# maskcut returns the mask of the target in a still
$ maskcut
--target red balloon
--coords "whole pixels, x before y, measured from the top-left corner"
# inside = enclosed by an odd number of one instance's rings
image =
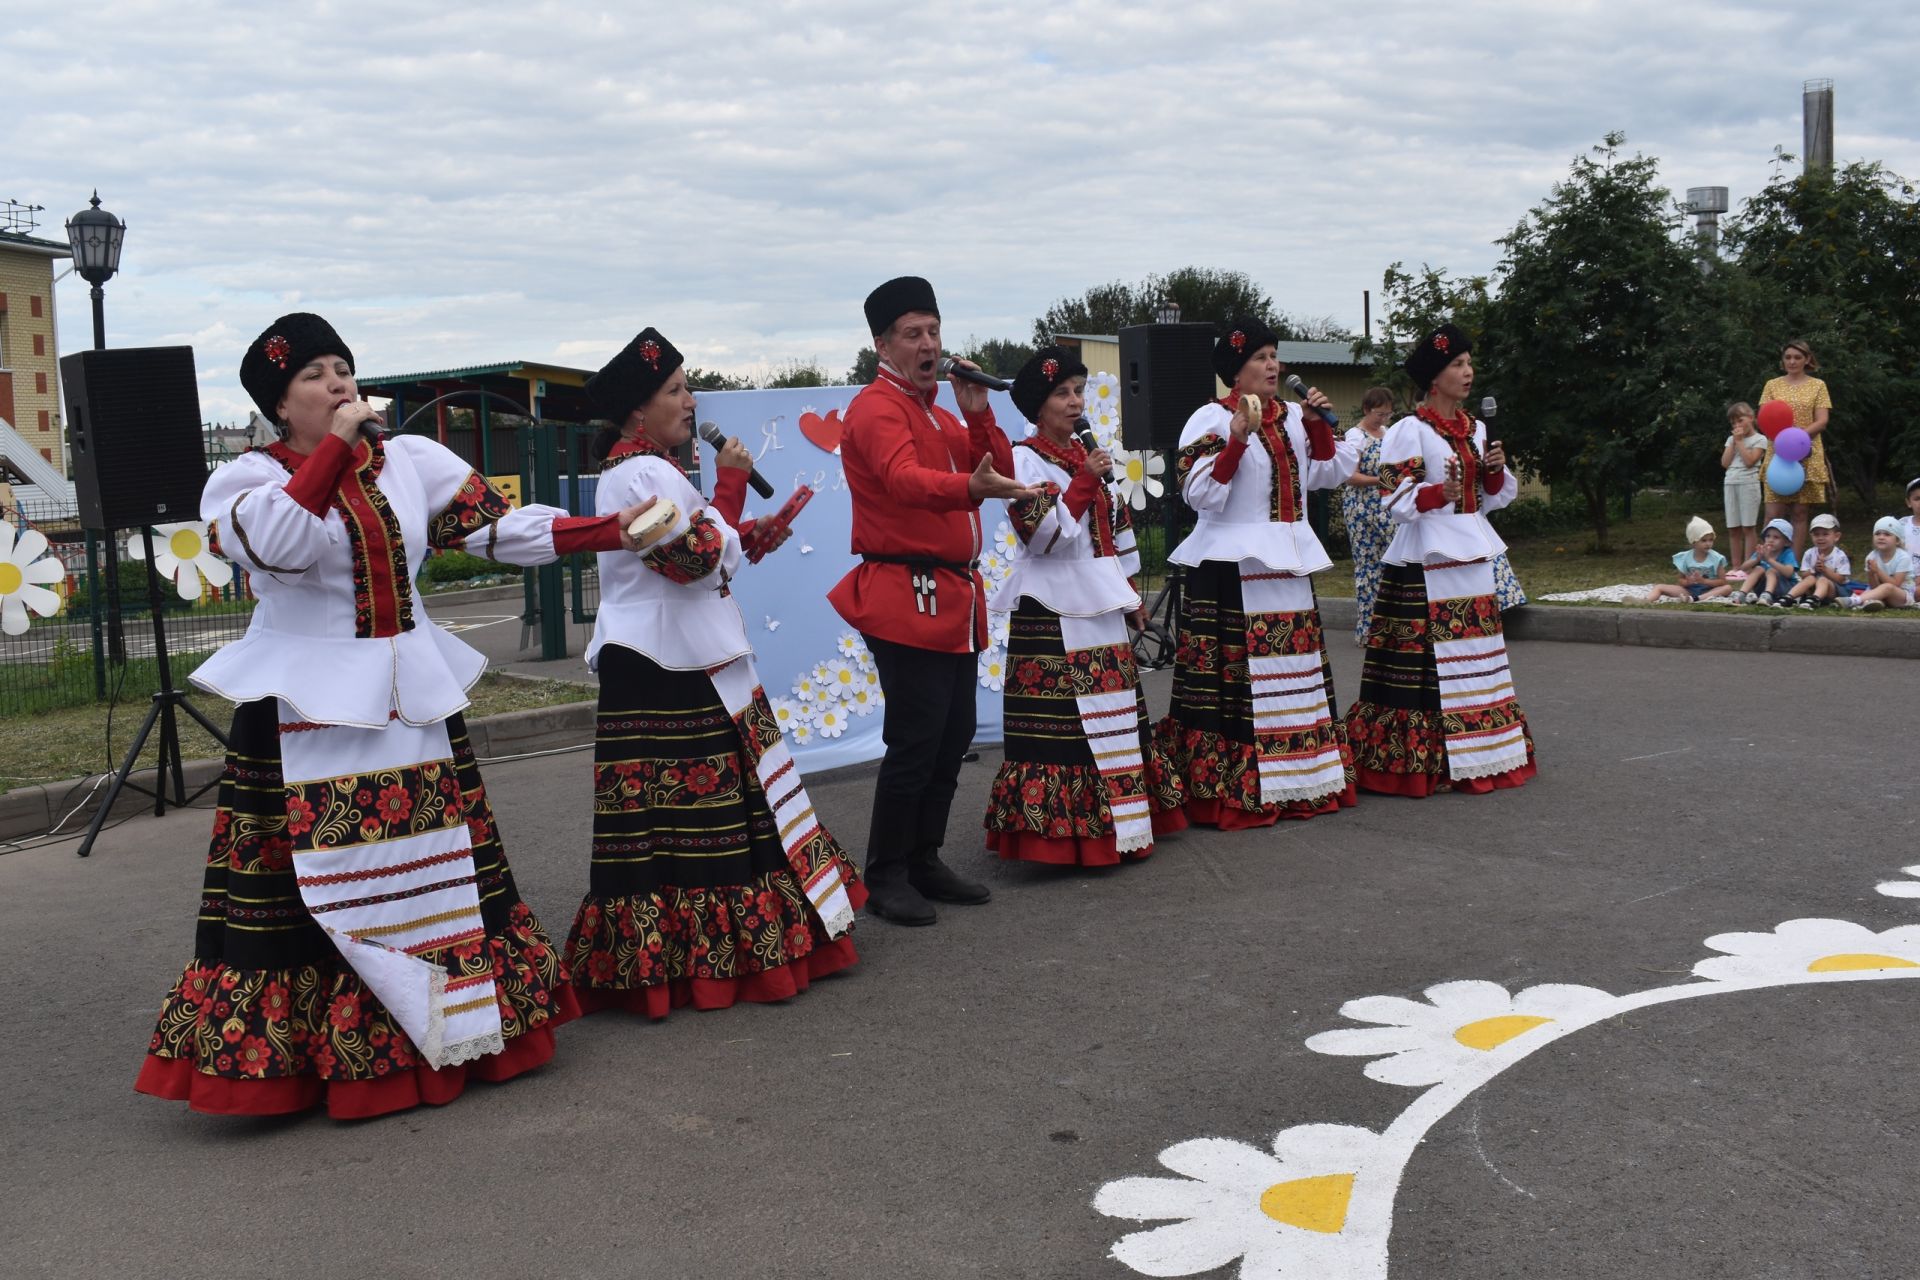
[[[1770,440],[1774,439],[1779,432],[1794,425],[1794,415],[1791,406],[1785,402],[1776,400],[1762,404],[1758,410],[1757,423],[1759,430]]]

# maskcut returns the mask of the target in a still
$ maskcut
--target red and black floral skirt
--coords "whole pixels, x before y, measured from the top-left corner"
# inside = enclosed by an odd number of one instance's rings
[[[1059,616],[1035,600],[1023,598],[1010,619],[1004,698],[1004,761],[992,785],[986,817],[987,846],[1002,858],[1072,866],[1106,866],[1151,854],[1153,838],[1185,829],[1182,784],[1153,743],[1146,706],[1123,621],[1112,615],[1115,643],[1068,650]],[[1124,756],[1103,743],[1108,768],[1099,767],[1090,737],[1109,718],[1128,724],[1137,753]],[[1102,715],[1108,702],[1125,706],[1126,717]]]
[[[275,701],[267,698],[236,709],[206,867],[194,957],[164,1003],[135,1089],[211,1114],[275,1115],[323,1105],[334,1119],[358,1119],[455,1099],[470,1079],[503,1081],[546,1062],[553,1054],[553,1028],[578,1012],[560,977],[557,951],[516,891],[461,717],[453,716],[447,726],[469,832],[485,937],[420,956],[447,969],[451,981],[492,972],[506,1046],[505,1051],[441,1070],[424,1065],[406,1035],[346,962],[304,906],[295,879]]]
[[[1283,819],[1304,819],[1335,812],[1357,802],[1350,768],[1343,788],[1316,799],[1266,802],[1261,799],[1260,752],[1255,733],[1254,694],[1248,659],[1248,628],[1239,563],[1211,560],[1185,570],[1172,696],[1168,715],[1158,724],[1155,737],[1168,763],[1185,782],[1185,814],[1191,822],[1230,831],[1265,826]],[[1330,662],[1325,658],[1316,607],[1293,618],[1298,633],[1311,636],[1320,654],[1329,721],[1320,731],[1325,746],[1344,749],[1345,730],[1338,715]]]
[[[589,891],[577,913],[565,952],[564,969],[585,1012],[616,1007],[658,1018],[688,1003],[703,1010],[785,999],[858,960],[851,933],[829,940],[792,867],[762,786],[746,757],[742,736],[705,672],[668,670],[632,649],[610,644],[600,651],[593,844]],[[855,908],[865,901],[866,889],[837,843],[827,837],[808,843],[813,857],[837,859]]]
[[[1520,786],[1535,775],[1531,735],[1520,718],[1527,746],[1525,765],[1493,776],[1452,779],[1446,746],[1447,722],[1442,709],[1441,687],[1435,653],[1426,569],[1421,565],[1384,565],[1369,630],[1358,697],[1345,716],[1360,787],[1373,793],[1419,797],[1451,790],[1475,795]],[[1492,619],[1497,626],[1498,604],[1492,605]]]

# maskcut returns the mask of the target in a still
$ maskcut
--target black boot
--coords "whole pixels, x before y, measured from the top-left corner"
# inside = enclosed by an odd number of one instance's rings
[[[941,861],[937,847],[915,851],[907,873],[908,885],[926,898],[945,903],[973,905],[988,902],[992,894],[986,885],[961,877]]]
[[[906,865],[896,859],[879,863],[868,863],[863,880],[869,894],[865,909],[870,914],[902,926],[922,926],[934,924],[938,916],[934,908],[914,885],[909,884]]]

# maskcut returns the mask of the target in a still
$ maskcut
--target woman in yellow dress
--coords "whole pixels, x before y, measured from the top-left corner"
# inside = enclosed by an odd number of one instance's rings
[[[1794,424],[1812,436],[1812,451],[1804,461],[1805,483],[1797,493],[1787,496],[1778,495],[1765,482],[1766,467],[1772,463],[1774,455],[1773,443],[1769,440],[1766,458],[1762,466],[1763,492],[1768,519],[1791,518],[1794,530],[1793,546],[1797,554],[1807,546],[1809,521],[1814,507],[1827,504],[1830,475],[1823,438],[1832,405],[1826,382],[1812,375],[1819,367],[1807,341],[1795,338],[1786,343],[1782,351],[1783,376],[1768,380],[1761,394],[1761,403],[1777,400],[1787,403],[1794,412]]]

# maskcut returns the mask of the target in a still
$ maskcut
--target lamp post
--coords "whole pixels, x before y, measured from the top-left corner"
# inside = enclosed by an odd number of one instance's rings
[[[1181,309],[1178,303],[1170,297],[1163,297],[1156,307],[1155,316],[1156,323],[1163,324],[1176,324],[1180,322]]]
[[[76,272],[91,284],[91,292],[94,350],[105,350],[103,285],[117,273],[126,227],[125,223],[101,208],[96,188],[89,207],[76,214],[65,224]],[[105,698],[106,669],[101,637],[100,597],[103,580],[99,565],[99,539],[91,529],[85,534],[90,585],[89,598],[95,660],[96,698]],[[111,645],[116,660],[124,662],[123,641],[120,633],[117,576],[109,628]]]
[[[117,273],[126,227],[125,223],[101,208],[96,189],[88,207],[75,215],[65,224],[76,272],[91,284],[94,350],[105,349],[103,301],[103,285]]]

